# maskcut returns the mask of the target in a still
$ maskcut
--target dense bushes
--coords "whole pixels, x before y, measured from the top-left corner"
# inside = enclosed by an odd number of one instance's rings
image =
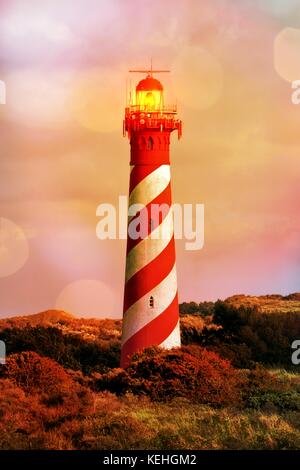
[[[229,362],[220,358],[217,354],[195,345],[191,345],[178,350],[165,351],[155,348],[146,350],[141,354],[136,356],[127,370],[115,369],[97,379],[95,389],[108,391],[119,394],[130,393],[147,396],[156,401],[166,401],[178,397],[183,397],[194,403],[208,404],[216,407],[228,405],[244,408],[253,408],[259,410],[269,410],[300,411],[300,378],[280,378],[261,367],[257,367],[252,370],[246,370],[240,371],[232,367]]]
[[[0,367],[0,449],[126,449],[243,448],[298,448],[300,440],[300,377],[280,372],[270,373],[261,367],[250,370],[237,370],[216,354],[196,345],[191,345],[168,351],[157,348],[151,348],[134,357],[128,369],[113,369],[108,373],[102,374],[96,373],[86,377],[79,371],[67,371],[53,360],[31,352],[12,354],[8,357],[6,365]]]
[[[24,352],[20,354],[14,354],[8,357],[6,365],[1,367],[0,372],[0,378],[7,379],[16,386],[22,389],[26,396],[34,397],[33,402],[38,396],[38,402],[40,406],[39,410],[44,422],[50,425],[59,420],[79,415],[85,412],[91,406],[92,400],[91,392],[85,387],[74,381],[72,377],[64,370],[64,368],[51,359],[45,357],[41,357],[37,354],[33,352]]]
[[[179,305],[179,310],[181,314],[188,314],[192,315],[195,314],[199,314],[203,316],[208,316],[213,314],[214,308],[214,302],[210,302],[204,301],[206,302],[201,302],[198,304],[195,302],[184,302]]]
[[[1,339],[6,342],[7,354],[16,353],[26,351],[34,351],[40,355],[49,357],[65,367],[81,371],[87,374],[93,371],[103,372],[118,366],[120,353],[120,341],[116,339],[89,341],[82,339],[79,335],[65,334],[59,329],[54,327],[35,326],[37,327],[28,326],[20,329],[15,327],[6,329],[1,332]]]
[[[219,341],[225,344],[238,345],[237,349],[240,354],[241,350],[240,345],[244,345],[243,350],[244,354],[240,357],[243,365],[251,360],[268,364],[276,364],[280,365],[291,366],[291,345],[294,339],[300,336],[300,312],[266,313],[261,312],[254,308],[248,308],[241,306],[237,308],[225,302],[218,301],[215,305],[214,322],[223,327],[223,332],[218,331]]]
[[[300,377],[280,377],[259,366],[253,370],[245,373],[241,391],[243,399],[243,403],[245,407],[259,410],[261,409],[271,411],[277,410],[292,411],[300,411]]]
[[[59,392],[70,387],[72,381],[65,369],[50,359],[45,357],[41,357],[34,352],[22,352],[24,353],[10,355],[7,360],[6,365],[1,370],[1,375],[9,379],[24,390],[28,394],[34,393],[38,391],[41,394],[50,394]]]
[[[95,374],[85,379],[80,372],[68,372],[53,360],[31,352],[10,355],[5,366],[0,369],[0,380],[9,382],[23,392],[23,396],[33,397],[32,404],[37,405],[41,419],[49,426],[58,421],[68,419],[72,416],[77,416],[91,408],[93,401],[90,388],[96,391],[106,391],[123,395],[127,393],[148,397],[154,401],[166,401],[180,397],[195,403],[207,404],[217,407],[226,405],[259,409],[276,409],[300,411],[300,377],[278,377],[261,367],[248,371],[240,371],[232,367],[229,361],[221,359],[217,354],[195,345],[167,351],[156,348],[151,348],[134,357],[128,370],[116,368],[105,374]]]
[[[268,365],[291,366],[291,344],[294,339],[300,337],[300,311],[293,312],[287,311],[266,313],[259,310],[257,306],[236,306],[229,302],[218,301],[218,302],[186,303],[180,304],[181,318],[181,331],[182,343],[186,345],[197,344],[218,354],[223,358],[229,359],[235,367],[244,368],[253,368],[257,362]],[[117,322],[115,331],[119,334],[114,334],[113,323],[108,325],[103,324],[92,339],[79,334],[74,334],[70,325],[64,328],[47,326],[28,326],[7,328],[1,331],[1,339],[5,341],[8,354],[26,351],[36,351],[39,355],[49,357],[65,367],[81,371],[85,374],[90,374],[95,372],[104,373],[118,367],[120,356],[119,322]]]
[[[41,408],[37,396],[27,396],[23,390],[7,379],[0,378],[0,450],[9,449],[21,449],[41,447],[43,443],[40,437],[44,429],[44,425],[41,413]]]
[[[103,375],[97,382],[97,387],[101,390],[106,389],[116,393],[124,393],[129,391],[136,394],[144,394],[158,401],[171,399],[175,397],[184,397],[196,402],[212,404],[217,406],[230,403],[235,405],[239,400],[239,377],[228,361],[221,359],[217,354],[198,347],[193,347],[180,350],[167,351],[154,348],[146,350],[141,354],[134,357],[130,366],[127,370],[117,369]]]
[[[6,365],[0,367],[0,449],[114,449],[147,448],[158,449],[199,448],[297,448],[300,444],[300,377],[290,372],[269,371],[256,363],[290,365],[291,341],[300,336],[300,314],[287,312],[266,313],[250,306],[238,306],[221,301],[214,303],[198,303],[181,304],[181,326],[182,348],[167,351],[156,348],[149,349],[134,357],[129,369],[118,369],[120,354],[120,322],[108,321],[93,324],[92,320],[84,323],[79,320],[56,325],[4,324],[0,338],[6,342],[8,356]]]
[[[205,323],[204,327],[183,327],[182,336],[183,344],[198,344],[210,350],[217,352],[221,357],[228,358],[236,368],[252,368],[258,363],[288,367],[292,367],[291,360],[291,345],[294,340],[300,337],[300,312],[262,312],[255,306],[242,306],[237,307],[227,302],[219,301],[214,304],[214,314],[212,318],[212,323]]]

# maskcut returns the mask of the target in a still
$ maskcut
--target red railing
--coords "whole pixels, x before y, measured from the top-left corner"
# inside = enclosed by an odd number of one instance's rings
[[[174,114],[170,114],[155,113],[155,115],[152,113],[137,113],[135,114],[129,111],[128,111],[125,116],[123,127],[123,133],[125,137],[127,131],[129,138],[131,133],[145,129],[156,129],[161,131],[166,130],[172,131],[173,130],[178,130],[178,136],[180,139],[182,132],[182,122],[174,117]]]
[[[167,113],[172,114],[176,114],[177,112],[177,106],[175,105],[171,105],[159,107],[155,109],[151,109],[151,106],[143,105],[131,105],[125,109],[130,113],[141,113],[141,112],[153,114],[163,114]]]

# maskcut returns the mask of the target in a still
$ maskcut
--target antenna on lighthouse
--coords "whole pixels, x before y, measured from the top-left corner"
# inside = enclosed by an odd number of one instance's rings
[[[137,69],[129,70],[129,73],[146,73],[147,75],[152,77],[153,75],[153,73],[169,73],[170,71],[171,70],[161,69],[153,69],[152,63],[152,59],[151,57],[150,68],[151,69]]]

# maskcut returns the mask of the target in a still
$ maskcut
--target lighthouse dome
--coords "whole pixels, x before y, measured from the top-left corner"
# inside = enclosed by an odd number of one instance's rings
[[[141,111],[156,112],[163,108],[163,88],[162,84],[158,80],[154,78],[149,74],[147,77],[139,82],[136,88],[136,104]]]
[[[150,76],[147,76],[147,77],[139,82],[136,88],[136,91],[163,91],[163,87],[159,80],[156,79]]]

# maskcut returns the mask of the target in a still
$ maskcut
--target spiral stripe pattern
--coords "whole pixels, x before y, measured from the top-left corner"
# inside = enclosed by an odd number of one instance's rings
[[[129,206],[142,203],[143,207],[138,213],[131,214],[128,220],[129,225],[127,249],[124,304],[123,328],[121,362],[122,367],[127,367],[133,354],[149,346],[160,345],[166,348],[180,346],[180,336],[178,316],[178,303],[172,205],[171,201],[170,178],[170,168],[169,164],[155,165],[136,165],[131,168]],[[145,225],[142,236],[133,237],[130,225],[138,222],[137,218]],[[162,210],[157,212],[154,207],[162,204]]]

